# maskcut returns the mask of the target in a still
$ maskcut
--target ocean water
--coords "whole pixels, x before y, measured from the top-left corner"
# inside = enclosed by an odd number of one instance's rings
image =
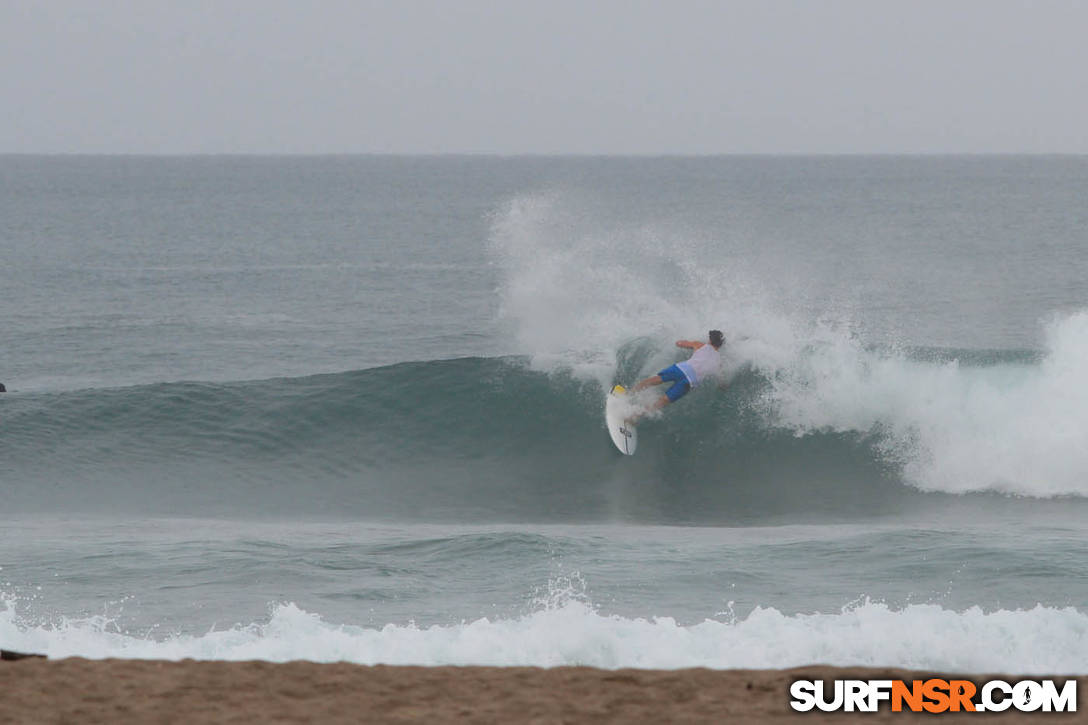
[[[0,395],[0,646],[58,656],[346,661],[403,664],[775,667],[820,663],[1039,673],[1088,671],[1088,213],[1088,159],[1077,157],[813,157],[623,158],[383,157],[0,157],[0,379],[10,392]],[[604,393],[683,358],[672,342],[714,328],[725,331],[724,376],[640,425],[639,453],[625,458],[613,449],[602,421]]]

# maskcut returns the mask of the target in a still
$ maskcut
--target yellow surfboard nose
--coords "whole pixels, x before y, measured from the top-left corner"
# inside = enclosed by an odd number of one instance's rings
[[[626,393],[626,389],[622,385],[616,384],[618,385],[614,385],[611,391],[614,394],[622,394]]]

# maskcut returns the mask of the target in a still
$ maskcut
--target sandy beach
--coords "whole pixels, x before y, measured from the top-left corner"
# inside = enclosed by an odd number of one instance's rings
[[[876,714],[793,713],[789,707],[788,685],[796,678],[909,679],[934,675],[894,669],[810,667],[779,670],[604,670],[582,667],[533,668],[364,666],[345,664],[191,661],[90,660],[75,658],[58,660],[31,659],[0,663],[0,723],[241,723],[245,722],[384,723],[567,723],[736,722],[769,723],[801,719],[808,722],[869,721],[912,721],[921,716],[884,710]],[[1088,715],[1077,713],[1024,714],[1013,712],[984,715],[1008,722],[1088,722]],[[974,713],[940,714],[940,722],[978,721]],[[1080,677],[1077,685],[1082,693],[1088,678]]]

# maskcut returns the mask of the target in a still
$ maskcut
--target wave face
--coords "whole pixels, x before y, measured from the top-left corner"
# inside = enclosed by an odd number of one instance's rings
[[[221,384],[181,383],[45,394],[8,394],[0,421],[0,473],[12,510],[133,510],[156,514],[272,515],[321,514],[432,520],[626,520],[699,523],[834,518],[889,513],[926,500],[922,492],[998,492],[1038,498],[1088,495],[1088,385],[1080,385],[1082,348],[1088,341],[1088,315],[1075,315],[1052,327],[1053,349],[1037,360],[1026,354],[868,350],[838,333],[812,338],[791,358],[770,361],[753,342],[738,342],[728,389],[698,389],[657,419],[645,420],[638,455],[623,459],[612,449],[602,422],[603,386],[591,378],[533,369],[520,358],[471,358],[413,363],[330,375]],[[661,346],[642,340],[618,352],[617,376],[625,381],[654,368]]]
[[[804,481],[812,495],[807,504],[830,511],[839,505],[865,505],[865,483],[883,481],[884,465],[855,435],[834,433],[799,439],[792,432],[765,429],[743,405],[755,398],[762,384],[754,373],[737,384],[744,396],[691,397],[684,415],[649,425],[638,458],[619,460],[603,428],[601,388],[571,377],[533,372],[515,360],[471,358],[406,364],[340,374],[228,384],[185,383],[10,397],[0,426],[4,478],[14,507],[41,510],[138,508],[152,513],[285,514],[296,512],[439,519],[594,520],[616,515],[673,521],[697,518],[697,512],[782,513],[799,508],[787,494],[794,481]],[[813,476],[813,463],[824,469]]]

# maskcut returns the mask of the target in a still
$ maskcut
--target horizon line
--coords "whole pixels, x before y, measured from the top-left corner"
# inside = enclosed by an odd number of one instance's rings
[[[408,158],[616,158],[649,159],[659,158],[686,159],[739,157],[961,157],[1087,157],[1088,152],[1064,151],[814,151],[770,151],[701,153],[679,152],[503,152],[481,151],[430,152],[414,151],[377,152],[373,151],[283,152],[254,151],[200,152],[68,151],[0,151],[0,157],[123,157],[168,158],[253,157],[294,158],[365,157]]]

